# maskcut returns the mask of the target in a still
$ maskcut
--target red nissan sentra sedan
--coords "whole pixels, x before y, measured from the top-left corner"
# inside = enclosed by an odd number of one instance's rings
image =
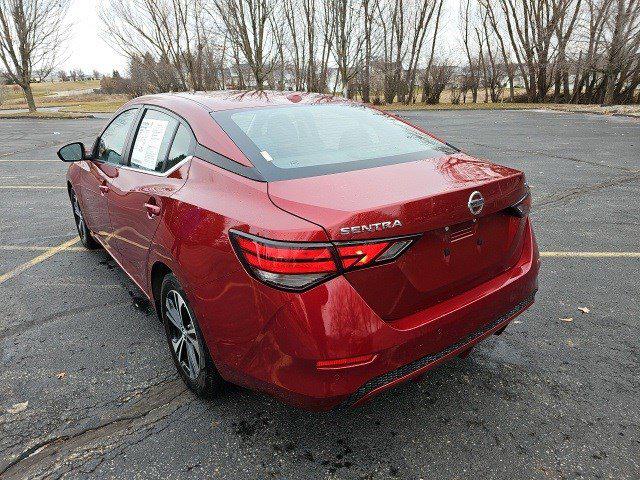
[[[104,247],[151,301],[163,321],[171,353],[183,381],[198,395],[211,395],[227,381],[269,393],[290,404],[317,410],[361,404],[382,390],[419,375],[449,357],[466,354],[479,340],[498,332],[534,302],[540,258],[529,218],[531,198],[522,172],[473,158],[401,119],[355,103],[323,95],[268,92],[219,92],[208,94],[166,94],[137,98],[120,109],[90,149],[77,142],[60,149],[59,158],[70,163],[67,179],[76,224],[83,243],[87,248]]]

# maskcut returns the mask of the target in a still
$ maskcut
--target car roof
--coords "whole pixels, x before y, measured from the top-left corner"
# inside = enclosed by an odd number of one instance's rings
[[[265,108],[273,106],[278,106],[302,104],[354,103],[341,97],[316,93],[268,91],[249,91],[227,90],[223,91],[183,93],[170,93],[154,94],[135,98],[124,105],[115,113],[114,117],[130,108],[145,105],[153,105],[167,109],[187,121],[199,144],[240,164],[247,166],[253,166],[251,162],[235,143],[230,140],[225,132],[211,117],[212,112],[244,108]]]
[[[242,108],[257,108],[284,105],[305,104],[345,103],[349,101],[343,98],[325,94],[304,92],[291,92],[260,90],[225,90],[223,91],[199,92],[169,93],[152,95],[135,99],[141,101],[152,101],[161,105],[163,100],[171,100],[174,104],[179,98],[190,104],[196,103],[210,111],[218,111]]]

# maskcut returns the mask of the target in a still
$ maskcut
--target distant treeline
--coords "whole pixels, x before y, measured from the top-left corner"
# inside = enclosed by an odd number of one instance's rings
[[[444,89],[451,89],[450,101],[552,101],[582,103],[640,103],[640,0],[107,0],[102,6],[104,37],[131,58],[129,88],[134,93],[175,90],[201,90],[231,88],[268,88],[340,93],[372,102],[438,102]],[[459,34],[455,43],[443,37],[442,26],[445,20],[456,24]]]

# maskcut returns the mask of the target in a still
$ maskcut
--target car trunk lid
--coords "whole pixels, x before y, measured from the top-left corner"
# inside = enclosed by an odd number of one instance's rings
[[[276,206],[323,227],[332,242],[347,242],[410,235],[420,235],[414,244],[395,262],[346,273],[346,277],[374,310],[384,319],[393,320],[410,314],[469,289],[503,272],[516,262],[522,247],[524,220],[507,214],[504,210],[518,201],[525,192],[524,175],[518,171],[460,154],[328,175],[273,182],[269,184],[269,195]],[[484,206],[477,216],[472,213],[468,205],[471,194],[477,191],[484,197]]]

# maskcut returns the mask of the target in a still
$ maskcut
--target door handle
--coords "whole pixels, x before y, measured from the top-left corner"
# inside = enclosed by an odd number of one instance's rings
[[[159,215],[161,212],[161,208],[160,206],[153,203],[145,203],[144,206],[146,209],[149,216],[151,217]]]
[[[110,188],[108,184],[104,183],[99,186],[100,190],[103,195],[108,193],[110,190]]]

